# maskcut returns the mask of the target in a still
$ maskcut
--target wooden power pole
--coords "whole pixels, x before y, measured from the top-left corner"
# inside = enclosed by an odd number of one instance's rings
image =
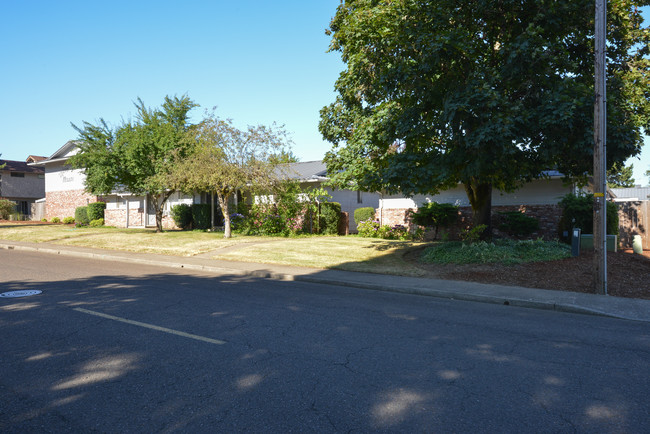
[[[607,294],[607,247],[606,224],[606,96],[606,0],[596,0],[595,13],[595,93],[594,116],[594,162],[593,180],[594,202],[593,237],[594,251],[594,273],[595,293],[600,294]]]

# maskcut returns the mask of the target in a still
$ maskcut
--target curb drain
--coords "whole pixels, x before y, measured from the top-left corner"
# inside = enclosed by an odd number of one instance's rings
[[[13,298],[26,297],[40,294],[43,292],[39,290],[19,290],[17,291],[12,291],[8,292],[0,293],[0,298]]]

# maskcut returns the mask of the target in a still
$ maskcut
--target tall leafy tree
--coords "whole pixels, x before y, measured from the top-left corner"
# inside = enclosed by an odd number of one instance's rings
[[[608,187],[613,188],[626,188],[635,186],[635,180],[633,176],[633,165],[627,166],[615,162],[607,172],[607,183]]]
[[[325,157],[332,180],[342,185],[357,184],[359,188],[411,194],[432,194],[462,183],[474,213],[474,223],[490,225],[492,188],[508,192],[531,180],[544,176],[544,170],[555,168],[570,177],[583,177],[592,170],[593,136],[593,58],[594,0],[376,0],[343,0],[327,32],[332,36],[330,51],[339,51],[347,67],[334,85],[338,95],[335,102],[321,110],[320,132],[334,147]],[[648,49],[649,33],[637,8],[648,1],[616,0],[609,6],[608,79],[608,162],[620,162],[640,151],[643,129],[649,128],[650,92]]]
[[[82,127],[73,126],[80,135],[77,142],[80,152],[69,159],[69,164],[74,167],[84,169],[86,176],[85,186],[88,191],[94,194],[107,194],[120,188],[132,193],[146,195],[148,203],[154,205],[157,231],[161,233],[164,204],[175,191],[168,183],[168,176],[177,162],[187,155],[193,144],[188,138],[189,122],[189,111],[197,105],[188,97],[166,97],[160,108],[148,108],[140,98],[135,104],[137,112],[134,121],[124,122],[116,128],[111,128],[102,118],[96,126],[84,121]]]
[[[168,184],[185,191],[206,191],[216,195],[223,215],[225,228],[224,237],[231,238],[229,199],[240,190],[251,190],[262,185],[270,185],[273,181],[273,169],[280,156],[292,155],[289,148],[291,142],[284,128],[275,125],[267,126],[262,125],[250,126],[243,130],[236,128],[230,119],[223,119],[209,112],[203,121],[190,131],[189,136],[194,144],[191,153],[178,162],[168,176]]]

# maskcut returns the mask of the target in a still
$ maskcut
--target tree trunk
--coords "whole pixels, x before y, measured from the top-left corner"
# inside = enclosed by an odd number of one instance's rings
[[[231,224],[229,211],[228,206],[228,196],[225,196],[220,193],[217,193],[217,196],[219,204],[220,205],[224,221],[224,238],[231,238]]]
[[[473,215],[472,224],[475,227],[479,225],[486,225],[486,229],[481,234],[481,239],[485,240],[490,238],[492,233],[491,216],[491,203],[492,187],[491,183],[483,182],[476,178],[472,178],[463,184],[471,206]]]
[[[165,193],[155,195],[151,194],[148,195],[151,200],[154,201],[155,206],[156,224],[156,233],[160,233],[163,232],[162,219],[163,217],[164,205],[173,192],[174,191],[164,192]]]

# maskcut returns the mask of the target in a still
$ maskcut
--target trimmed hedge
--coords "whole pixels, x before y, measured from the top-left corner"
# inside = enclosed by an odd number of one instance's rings
[[[340,203],[332,202],[324,202],[320,204],[320,225],[321,233],[328,235],[338,235],[338,230],[339,222],[341,214],[341,207]]]
[[[176,226],[182,229],[188,229],[192,222],[192,209],[190,205],[184,204],[176,204],[171,209],[171,216]]]
[[[369,220],[373,220],[375,216],[375,209],[372,207],[364,207],[355,209],[354,214],[354,220],[357,225],[363,221]]]
[[[192,204],[191,207],[192,221],[194,229],[209,229],[211,225],[211,204]]]
[[[103,219],[105,218],[105,214],[106,202],[95,202],[88,204],[87,209],[87,216],[90,221],[94,220]]]
[[[75,217],[74,219],[77,225],[88,225],[90,220],[89,221],[88,214],[88,207],[86,206],[80,206],[82,207],[77,207],[75,210]]]

